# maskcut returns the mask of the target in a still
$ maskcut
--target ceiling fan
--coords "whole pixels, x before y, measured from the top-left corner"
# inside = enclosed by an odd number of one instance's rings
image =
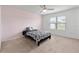
[[[39,6],[43,9],[40,11],[40,13],[45,12],[49,10],[55,10],[52,8],[47,8],[47,6],[45,5],[41,5]]]

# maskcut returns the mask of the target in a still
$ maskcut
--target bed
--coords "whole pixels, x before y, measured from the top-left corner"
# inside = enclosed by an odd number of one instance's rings
[[[49,38],[50,40],[51,36],[51,33],[42,31],[40,31],[36,29],[30,28],[32,27],[27,27],[22,33],[24,37],[29,37],[33,39],[31,40],[34,40],[38,46],[40,45],[41,41],[43,41]]]

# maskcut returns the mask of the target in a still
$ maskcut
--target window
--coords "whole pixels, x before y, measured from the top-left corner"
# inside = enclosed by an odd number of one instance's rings
[[[57,30],[63,30],[64,32],[65,28],[65,24],[57,24]]]
[[[50,29],[55,30],[60,30],[65,31],[66,20],[65,22],[66,18],[65,16],[59,16],[57,17],[52,17],[50,20]]]
[[[56,17],[54,17],[50,19],[50,29],[55,30],[56,28]]]
[[[58,17],[57,18],[57,30],[61,30],[65,31],[65,30],[66,20],[65,22],[66,18],[65,16],[60,16]]]
[[[55,24],[50,24],[50,28],[54,30],[56,29],[56,28]]]

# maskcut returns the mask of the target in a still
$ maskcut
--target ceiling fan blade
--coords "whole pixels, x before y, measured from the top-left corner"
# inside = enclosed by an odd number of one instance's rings
[[[53,9],[46,9],[49,10],[55,10]]]
[[[45,5],[41,5],[39,6],[43,9],[39,12],[41,13],[45,13],[50,10],[55,10],[53,8],[51,9],[52,8],[47,8],[47,6]]]
[[[46,6],[47,5],[40,5],[41,8],[46,9],[47,9]]]
[[[42,8],[44,8],[44,6],[42,5],[39,6]]]

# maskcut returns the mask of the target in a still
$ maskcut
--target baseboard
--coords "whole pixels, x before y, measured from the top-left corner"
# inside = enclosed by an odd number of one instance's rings
[[[24,37],[21,35],[16,35],[18,36],[13,36],[2,40],[2,42],[5,41],[17,39]]]
[[[61,35],[54,34],[56,35],[54,36],[58,36],[71,39],[78,39],[79,41],[79,38],[72,37]]]
[[[23,37],[23,35],[19,34],[18,35],[12,36],[8,38],[4,39],[1,40],[1,42],[5,41],[10,40],[18,39]],[[74,37],[63,35],[55,34],[51,34],[54,35],[59,36],[67,38],[75,39],[79,39],[78,37]]]

